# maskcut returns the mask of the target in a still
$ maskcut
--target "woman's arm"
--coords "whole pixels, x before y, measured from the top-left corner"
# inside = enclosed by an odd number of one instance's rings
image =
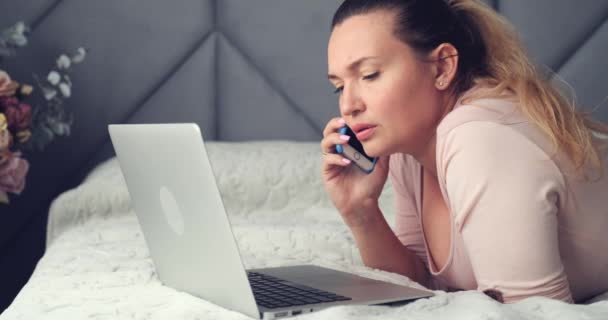
[[[416,282],[428,288],[429,286],[429,274],[424,264],[420,258],[401,243],[388,224],[378,206],[375,206],[370,208],[361,210],[374,210],[374,215],[367,212],[366,216],[371,217],[362,224],[349,226],[353,234],[363,260],[364,264],[369,267],[397,273],[404,275]]]
[[[372,203],[367,210],[374,211],[372,215],[358,215],[373,218],[357,225],[349,225],[360,251],[363,261],[367,266],[401,274],[406,276],[424,286],[430,288],[431,283],[429,274],[423,258],[426,254],[422,237],[422,233],[416,213],[415,198],[413,190],[412,159],[403,154],[395,154],[390,156],[389,165],[389,176],[395,197],[395,231],[391,229],[376,203]]]

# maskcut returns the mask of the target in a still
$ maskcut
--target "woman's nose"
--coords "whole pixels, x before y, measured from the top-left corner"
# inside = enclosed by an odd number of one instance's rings
[[[344,87],[342,92],[340,104],[340,111],[343,116],[354,116],[360,112],[365,108],[360,96],[355,88],[351,87],[350,88]]]

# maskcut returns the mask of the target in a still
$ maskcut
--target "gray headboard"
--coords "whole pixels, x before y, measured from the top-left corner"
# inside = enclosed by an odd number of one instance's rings
[[[78,184],[89,169],[113,155],[107,131],[108,123],[169,122],[198,122],[206,139],[231,141],[270,139],[319,141],[323,125],[329,118],[338,114],[337,101],[326,78],[326,48],[331,17],[340,0],[103,0],[1,0],[0,5],[0,27],[4,28],[21,19],[33,26],[31,45],[21,50],[17,60],[9,60],[7,66],[14,78],[24,80],[31,79],[30,71],[46,72],[58,54],[82,45],[90,49],[90,56],[74,73],[74,97],[68,102],[76,117],[70,138],[57,140],[43,152],[28,155],[31,165],[26,191],[20,197],[13,197],[11,207],[0,207],[0,216],[5,220],[0,225],[0,272],[4,289],[0,298],[0,307],[27,278],[36,260],[42,253],[46,215],[50,201],[61,192]],[[536,61],[556,71],[575,88],[579,100],[583,105],[594,106],[602,102],[608,93],[605,77],[608,72],[608,0],[507,0],[486,1],[514,23]],[[604,107],[595,117],[608,122],[608,107]]]

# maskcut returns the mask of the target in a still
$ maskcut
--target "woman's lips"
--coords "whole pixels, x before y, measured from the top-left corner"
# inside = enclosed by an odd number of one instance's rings
[[[375,130],[375,127],[369,127],[356,133],[356,136],[359,141],[363,141],[369,139],[373,134]]]

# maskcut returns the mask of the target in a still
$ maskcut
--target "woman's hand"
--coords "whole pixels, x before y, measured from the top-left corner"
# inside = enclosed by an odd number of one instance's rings
[[[346,124],[339,118],[334,118],[328,122],[323,132],[324,137],[321,142],[321,149],[324,155],[322,165],[321,172],[325,188],[334,204],[341,214],[347,225],[351,226],[361,226],[369,218],[368,214],[377,214],[378,199],[388,176],[388,156],[382,157],[378,160],[374,169],[369,175],[365,173],[340,154],[336,153],[335,145],[348,143],[347,136],[339,134],[338,130]]]

